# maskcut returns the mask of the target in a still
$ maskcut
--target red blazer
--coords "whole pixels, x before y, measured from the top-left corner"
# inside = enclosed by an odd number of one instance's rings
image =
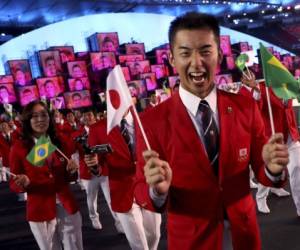
[[[286,143],[289,134],[294,142],[300,139],[296,120],[294,111],[292,105],[292,100],[288,100],[286,107],[283,103],[283,100],[277,97],[272,90],[272,88],[269,88],[269,91],[274,121],[275,132],[280,132],[284,134],[285,141]],[[272,134],[271,129],[269,114],[266,93],[266,88],[264,83],[260,83],[261,97],[259,101],[259,105],[265,123],[266,131],[266,135],[269,136]]]
[[[39,167],[34,166],[25,159],[31,148],[25,145],[23,141],[19,140],[14,144],[10,153],[10,163],[11,171],[16,174],[26,174],[30,180],[29,186],[24,190],[20,189],[11,179],[10,183],[10,188],[16,192],[27,192],[28,197],[27,200],[27,221],[49,221],[56,217],[56,195],[69,214],[73,214],[78,211],[78,206],[69,187],[69,181],[76,180],[77,177],[69,174],[66,170],[66,161],[60,154],[55,151],[47,160],[47,161],[43,166]]]
[[[20,135],[18,131],[16,130],[10,134],[10,142],[8,143],[5,139],[2,133],[0,133],[0,157],[2,157],[3,162],[3,166],[8,167],[9,167],[9,154],[12,146],[18,138]]]
[[[98,122],[90,127],[89,136],[89,145],[104,144],[108,143],[112,145],[113,153],[105,155],[100,155],[100,162],[101,166],[106,165],[108,168],[109,185],[110,189],[112,210],[118,212],[127,212],[131,209],[133,202],[134,195],[133,194],[133,189],[135,178],[135,169],[136,171],[135,163],[131,157],[128,147],[120,131],[119,127],[115,127],[107,136],[106,127],[107,123],[106,119],[105,119]]]
[[[74,131],[71,135],[75,144],[76,149],[78,150],[79,156],[79,165],[80,163],[79,169],[79,173],[80,179],[90,180],[92,177],[92,175],[84,161],[84,151],[82,145],[74,140],[76,137],[81,136],[85,133],[84,127],[82,126],[80,130]],[[102,171],[101,174],[107,177],[108,173],[107,167],[102,167]]]
[[[234,249],[252,250],[261,248],[258,226],[256,216],[256,207],[249,186],[249,163],[251,165],[259,182],[269,186],[273,184],[265,174],[264,165],[261,157],[262,147],[266,140],[264,133],[264,125],[258,108],[254,100],[250,97],[228,93],[218,90],[217,99],[220,133],[219,172],[218,179],[214,174],[200,139],[186,109],[177,93],[163,103],[144,114],[142,121],[152,149],[158,152],[161,158],[167,161],[172,169],[173,176],[166,206],[168,214],[168,245],[169,249],[193,250],[200,249],[206,250],[211,249],[222,250],[224,211],[225,209],[230,222]],[[135,196],[138,203],[142,206],[154,211],[160,211],[154,205],[149,195],[149,187],[146,183],[143,172],[144,163],[142,152],[146,148],[143,140],[139,134],[137,140],[137,181],[135,187]]]

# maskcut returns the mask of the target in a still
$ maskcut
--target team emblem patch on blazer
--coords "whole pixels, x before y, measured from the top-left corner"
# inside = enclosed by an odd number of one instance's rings
[[[242,162],[240,161],[246,161],[248,157],[248,152],[247,148],[241,148],[240,150],[239,148],[239,152],[238,161]]]

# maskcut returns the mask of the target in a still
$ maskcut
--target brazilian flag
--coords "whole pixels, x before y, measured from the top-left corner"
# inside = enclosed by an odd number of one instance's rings
[[[268,51],[266,47],[265,48],[261,42],[260,45],[260,51],[264,77],[267,86],[271,87],[276,95],[280,98],[286,100],[296,98],[299,96],[300,92],[299,83],[293,76],[282,64],[277,58]]]
[[[36,143],[29,153],[26,158],[32,165],[37,166],[43,166],[46,159],[56,150],[56,146],[51,143],[50,137],[40,136]]]
[[[238,69],[243,72],[246,66],[246,62],[249,60],[249,56],[246,54],[240,54],[236,59],[235,63]]]

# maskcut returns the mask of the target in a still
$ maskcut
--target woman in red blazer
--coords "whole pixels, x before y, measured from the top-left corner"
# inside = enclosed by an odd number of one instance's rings
[[[24,109],[22,115],[23,128],[22,129],[22,138],[14,144],[10,153],[10,162],[11,170],[16,176],[10,181],[10,186],[13,191],[20,192],[27,192],[28,196],[27,203],[27,218],[31,229],[40,249],[51,249],[57,245],[63,245],[65,249],[82,249],[81,217],[78,210],[78,206],[69,187],[69,181],[77,179],[76,172],[78,167],[73,160],[66,160],[56,151],[50,155],[42,166],[38,167],[31,164],[26,157],[39,137],[43,135],[50,137],[53,144],[59,147],[63,146],[60,139],[56,137],[48,109],[43,102],[36,101],[28,104]],[[64,151],[68,156],[70,149]]]

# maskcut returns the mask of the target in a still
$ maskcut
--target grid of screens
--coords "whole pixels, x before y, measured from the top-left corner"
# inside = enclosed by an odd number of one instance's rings
[[[11,60],[7,61],[9,70],[6,75],[0,76],[0,103],[11,103],[23,106],[36,99],[45,99],[58,109],[69,108],[77,108],[90,106],[102,98],[98,97],[105,92],[106,84],[106,78],[109,72],[115,65],[120,64],[132,96],[138,99],[147,99],[154,93],[163,99],[170,94],[171,90],[179,87],[179,78],[176,71],[169,62],[170,49],[168,44],[163,45],[149,52],[145,53],[145,47],[143,43],[135,43],[119,44],[118,32],[108,32],[104,33],[96,33],[89,37],[90,51],[75,52],[73,46],[55,46],[36,52],[42,75],[37,78],[32,78],[31,66],[28,59]],[[220,39],[220,45],[223,55],[223,61],[215,78],[216,84],[221,85],[239,81],[240,75],[235,64],[236,57],[241,53],[255,54],[248,42],[243,42],[231,44],[229,35],[222,35]],[[281,55],[269,47],[270,50],[296,77],[300,77],[300,60],[298,56]],[[255,73],[260,73],[257,57],[250,65]]]

